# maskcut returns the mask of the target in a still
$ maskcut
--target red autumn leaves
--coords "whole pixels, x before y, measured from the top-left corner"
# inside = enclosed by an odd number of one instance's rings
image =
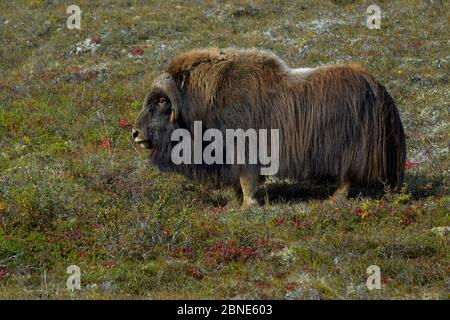
[[[430,143],[432,138],[430,136],[423,133],[419,131],[405,131],[406,137],[409,139],[414,139],[412,140],[418,141],[422,144],[425,143]],[[408,161],[404,163],[404,166],[406,170],[410,170],[418,167],[420,162],[416,161]]]
[[[218,264],[222,262],[233,262],[231,261],[245,262],[254,257],[258,255],[259,248],[256,246],[242,246],[238,245],[236,241],[222,242],[217,242],[208,249],[206,253],[206,258],[210,264]]]
[[[109,138],[103,138],[99,140],[98,144],[100,148],[106,149],[110,149],[111,147],[112,142],[111,141]]]
[[[93,36],[91,39],[91,43],[94,44],[100,44],[101,42],[101,37],[99,36]]]
[[[239,245],[234,239],[229,241],[218,241],[206,248],[204,252],[201,252],[203,265],[211,266],[215,266],[222,263],[227,263],[236,262],[245,263],[250,260],[267,254],[274,251],[278,251],[283,249],[284,245],[280,242],[276,240],[256,240],[247,245]],[[184,246],[172,250],[171,255],[179,258],[186,258],[190,259],[194,258],[194,253],[191,246]],[[203,279],[206,273],[203,269],[195,265],[190,264],[186,266],[186,273],[198,280]]]
[[[83,68],[80,66],[71,66],[67,68],[67,72],[69,73],[70,77],[80,82],[85,81],[87,81],[97,77],[97,71],[93,70],[87,70]]]
[[[418,163],[419,162],[415,162],[411,161],[412,162],[405,162],[405,164],[404,165],[407,170],[410,169],[417,167]]]
[[[133,47],[129,50],[129,54],[134,57],[142,56],[144,53],[144,49],[140,47]]]
[[[109,150],[111,148],[112,144],[112,143],[111,139],[105,137],[98,140],[98,147]],[[119,128],[124,129],[128,129],[132,127],[132,125],[128,120],[124,119],[120,119],[117,124]]]
[[[269,253],[269,252],[282,250],[284,246],[280,241],[274,240],[263,240],[255,240],[246,245],[237,244],[239,243],[235,240],[225,241],[218,241],[207,247],[203,253],[201,253],[203,257],[203,262],[208,265],[216,265],[221,263],[238,262],[244,263],[254,258],[260,257],[261,255]],[[186,246],[180,247],[171,250],[171,255],[178,258],[186,258],[191,259],[195,256],[193,248],[190,246]]]
[[[0,267],[0,280],[1,280],[7,277],[9,273],[6,267]]]
[[[199,280],[203,279],[206,274],[205,272],[196,266],[194,265],[189,265],[186,267],[186,271],[188,275],[190,275],[196,279]]]
[[[128,120],[124,119],[120,119],[118,123],[118,124],[121,129],[131,128],[132,126],[130,122]]]

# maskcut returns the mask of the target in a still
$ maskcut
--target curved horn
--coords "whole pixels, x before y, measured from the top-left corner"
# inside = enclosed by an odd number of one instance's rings
[[[169,99],[171,103],[172,108],[172,112],[170,116],[170,120],[173,124],[178,119],[180,112],[180,107],[181,99],[180,94],[175,81],[172,76],[168,73],[164,73],[159,76],[153,81],[152,88],[157,88],[162,90],[166,94]]]

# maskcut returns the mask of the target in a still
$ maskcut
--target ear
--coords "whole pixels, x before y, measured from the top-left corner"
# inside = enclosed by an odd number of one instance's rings
[[[170,120],[171,123],[176,123],[177,119],[176,113],[175,110],[172,109],[169,120]]]

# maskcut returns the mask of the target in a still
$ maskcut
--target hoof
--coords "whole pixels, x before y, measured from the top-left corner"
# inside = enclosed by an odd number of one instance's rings
[[[241,206],[241,209],[245,209],[247,208],[260,206],[259,205],[256,199],[251,198],[249,199],[244,199]]]

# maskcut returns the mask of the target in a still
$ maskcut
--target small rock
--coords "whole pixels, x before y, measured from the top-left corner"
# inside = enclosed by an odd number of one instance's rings
[[[315,289],[311,289],[309,292],[309,299],[314,300],[322,300],[324,295],[323,296],[323,291]]]
[[[100,37],[95,37],[93,38],[88,38],[83,41],[78,43],[70,49],[69,54],[70,55],[81,55],[87,53],[94,53],[100,46],[100,41],[96,41],[100,39]]]
[[[98,288],[97,284],[93,283],[91,284],[89,284],[86,286],[88,289],[95,290]]]
[[[416,75],[410,78],[413,83],[427,85],[431,85],[431,81],[420,75]]]
[[[352,282],[351,284],[347,286],[346,295],[358,299],[365,299],[367,295],[366,292],[367,292],[366,287],[362,284],[357,285],[355,286]]]
[[[100,288],[105,291],[111,290],[115,288],[115,286],[113,282],[111,281],[103,281],[105,282],[101,283]]]
[[[438,235],[443,237],[449,234],[450,232],[450,227],[435,227],[431,229],[431,233],[432,232]]]
[[[299,288],[296,289],[288,292],[287,292],[284,297],[287,300],[298,300],[302,298],[304,294],[304,293],[303,289]]]

